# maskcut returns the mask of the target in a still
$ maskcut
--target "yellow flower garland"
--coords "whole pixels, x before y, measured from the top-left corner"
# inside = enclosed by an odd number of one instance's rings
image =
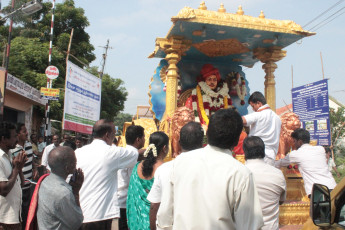
[[[208,116],[207,116],[203,105],[203,101],[201,91],[201,89],[199,85],[197,85],[196,90],[197,92],[198,104],[202,118],[203,118],[203,120],[206,124],[207,125],[209,124],[209,120]],[[227,109],[228,107],[228,99],[227,97],[223,97],[224,108]]]

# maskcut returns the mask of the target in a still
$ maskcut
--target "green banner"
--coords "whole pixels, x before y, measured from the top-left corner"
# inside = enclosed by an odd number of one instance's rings
[[[73,115],[65,113],[65,115],[64,119],[68,120],[69,121],[80,123],[87,125],[91,125],[92,126],[94,125],[96,121],[91,120],[75,116],[76,115]]]

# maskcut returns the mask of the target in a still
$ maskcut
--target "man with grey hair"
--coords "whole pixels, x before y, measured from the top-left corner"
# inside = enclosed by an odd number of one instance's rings
[[[73,229],[78,230],[83,221],[83,216],[79,200],[79,192],[84,180],[84,176],[81,169],[76,170],[76,157],[72,148],[65,146],[53,148],[48,157],[48,162],[51,169],[51,174],[42,181],[39,188],[38,197],[37,220],[39,230],[40,229]],[[73,174],[70,184],[66,183],[66,179],[69,174]]]
[[[81,227],[82,230],[109,230],[118,225],[118,219],[120,216],[120,209],[118,204],[117,191],[118,184],[117,175],[118,170],[121,169],[134,167],[137,161],[139,155],[138,151],[131,151],[127,149],[115,146],[112,146],[115,135],[115,127],[113,121],[102,119],[93,124],[93,135],[94,139],[92,143],[76,150],[76,155],[78,162],[78,166],[85,172],[85,182],[80,191],[80,202],[84,217],[83,223]]]

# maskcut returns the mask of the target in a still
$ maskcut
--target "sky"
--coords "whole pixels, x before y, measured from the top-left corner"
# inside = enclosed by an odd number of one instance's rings
[[[90,36],[97,58],[91,65],[101,67],[102,54],[108,38],[112,49],[108,50],[105,71],[112,77],[122,79],[128,92],[128,98],[125,104],[124,112],[135,115],[137,105],[149,105],[148,93],[150,80],[160,60],[156,58],[148,59],[149,54],[155,49],[155,38],[160,37],[165,37],[172,25],[171,17],[175,16],[183,7],[187,6],[197,9],[202,0],[133,0],[129,1],[109,0],[94,1],[88,0],[75,0],[75,5],[84,9],[90,24],[86,29]],[[345,13],[316,31],[316,35],[304,38],[301,42],[295,43],[285,48],[287,56],[277,63],[278,67],[275,72],[276,80],[276,103],[278,108],[291,103],[292,74],[291,67],[293,65],[293,83],[295,87],[321,80],[323,76],[320,55],[322,51],[324,72],[325,78],[329,78],[329,93],[345,105],[345,59],[343,55],[345,54],[344,29]],[[258,16],[262,9],[267,19],[292,20],[298,24],[303,26],[340,0],[288,0],[235,0],[227,1],[209,0],[205,2],[209,10],[217,11],[222,2],[228,13],[235,13],[241,4],[245,15]],[[258,62],[251,68],[243,67],[251,92],[258,91],[264,92],[264,78],[265,74],[262,68],[262,63]],[[308,30],[321,21],[345,6],[345,2],[343,0],[339,5],[326,14],[321,16],[311,25],[303,28]],[[63,0],[56,0],[58,4]]]

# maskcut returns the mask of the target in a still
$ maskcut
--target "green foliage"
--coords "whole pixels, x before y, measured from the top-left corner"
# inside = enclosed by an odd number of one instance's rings
[[[84,10],[81,8],[76,8],[73,0],[66,0],[61,4],[56,4],[55,16],[54,25],[54,36],[53,40],[56,44],[59,50],[67,51],[68,44],[69,42],[69,38],[72,28],[74,29],[73,40],[71,48],[71,54],[72,54],[85,63],[90,63],[95,59],[95,55],[93,54],[94,48],[90,42],[90,38],[89,34],[85,30],[88,25],[89,27],[89,22],[87,18],[84,14]],[[50,41],[50,32],[51,12],[47,12],[37,24],[36,27],[41,31],[43,35],[42,39],[46,41]],[[51,8],[51,2],[46,2],[48,3],[44,3],[47,8]]]
[[[124,83],[121,79],[117,79],[111,78],[109,74],[104,74],[102,80],[102,89],[101,102],[102,100],[101,107],[101,113],[100,118],[103,119],[107,119],[114,120],[114,119],[120,111],[123,111],[124,107],[124,102],[126,101],[128,93],[127,92],[124,86],[123,87]],[[97,67],[93,67],[88,69],[89,72],[97,76],[98,74]]]
[[[46,86],[47,79],[45,75],[45,70],[48,64],[50,33],[52,10],[52,4],[49,0],[43,3],[43,9],[29,16],[21,13],[16,14],[14,18],[14,25],[12,31],[11,50],[9,66],[9,73],[38,89]],[[51,102],[51,119],[62,121],[64,97],[63,91],[65,83],[66,53],[70,39],[70,35],[73,27],[74,30],[71,49],[71,54],[84,63],[89,64],[95,59],[94,48],[90,41],[90,36],[85,30],[89,23],[84,11],[82,8],[76,8],[73,0],[64,0],[63,3],[56,4],[54,25],[52,59],[52,65],[56,66],[59,70],[59,77],[53,81],[53,88],[60,88],[60,100]],[[102,95],[101,118],[113,119],[118,113],[124,109],[124,103],[127,98],[127,93],[122,80],[111,78],[108,74],[104,74],[102,81]],[[3,51],[7,43],[8,31],[8,26],[0,21],[0,58],[3,58]],[[16,0],[15,9],[18,9],[27,0]],[[92,67],[89,71],[98,77],[97,67]],[[5,14],[11,12],[11,6],[4,7]],[[70,56],[70,60],[81,67],[80,63]]]
[[[40,42],[38,38],[33,38],[17,37],[12,40],[11,52],[9,66],[9,73],[17,77],[38,89],[46,86],[47,78],[45,74],[45,70],[48,64],[49,43]],[[61,52],[57,51],[53,53],[52,60],[52,64],[57,66],[60,70],[60,77],[54,81],[54,87],[60,88],[64,88],[64,80],[62,76],[64,76],[64,56]]]
[[[337,171],[339,172],[340,176],[338,177],[336,173],[335,173],[333,169],[332,172],[333,176],[337,183],[339,183],[345,176],[345,159],[344,157],[336,156],[335,157],[335,161],[334,159],[336,166],[337,164]]]
[[[117,127],[118,125],[119,131],[119,133],[122,134],[123,126],[125,122],[130,122],[132,121],[132,117],[134,117],[130,114],[126,113],[120,113],[114,118],[114,122]]]
[[[345,137],[345,119],[344,114],[345,110],[342,106],[335,111],[334,109],[330,109],[330,115],[331,135],[332,139],[331,141],[334,148],[336,151],[338,147],[339,149],[339,140]]]
[[[331,108],[330,111],[330,116],[331,134],[332,140],[331,140],[334,151],[334,160],[337,166],[337,169],[341,177],[337,177],[336,173],[333,171],[332,173],[337,183],[341,181],[341,180],[345,175],[345,147],[339,140],[343,139],[345,136],[345,119],[344,115],[345,109],[341,107],[336,110],[335,110]]]

